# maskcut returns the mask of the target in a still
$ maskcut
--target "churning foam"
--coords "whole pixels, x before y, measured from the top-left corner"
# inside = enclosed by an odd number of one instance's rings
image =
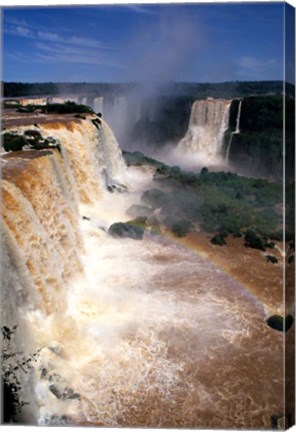
[[[152,180],[151,170],[125,169],[117,144],[109,129],[104,127],[104,136],[90,123],[82,127],[75,125],[65,129],[60,125],[44,125],[41,130],[58,138],[67,153],[59,154],[38,156],[28,160],[14,160],[14,171],[6,170],[7,194],[6,226],[12,239],[7,260],[18,286],[27,296],[26,305],[19,299],[16,310],[25,325],[25,333],[40,351],[29,390],[36,423],[44,425],[62,424],[108,426],[189,427],[265,427],[269,427],[270,412],[281,410],[280,383],[282,360],[280,354],[281,338],[273,335],[263,323],[263,307],[235,281],[198,255],[162,237],[149,232],[140,240],[113,238],[106,232],[111,223],[124,220],[126,209],[133,203],[139,204],[142,190],[150,187]],[[129,187],[129,193],[106,192],[106,179],[123,183],[121,167]],[[62,277],[73,274],[63,282],[63,290],[51,290],[50,274]],[[27,269],[29,284],[24,288],[17,266],[20,262]],[[265,378],[262,369],[273,384],[274,393],[264,391]],[[35,273],[25,264],[31,259]],[[57,253],[52,263],[50,250]],[[45,293],[50,299],[37,299]],[[101,163],[107,172],[104,178]],[[63,170],[63,162],[70,166]],[[51,163],[52,156],[59,161]],[[17,223],[23,223],[19,232]],[[48,236],[53,240],[46,245]],[[79,261],[75,257],[79,249]],[[108,149],[99,147],[103,143]],[[16,195],[18,206],[14,205]],[[27,306],[34,299],[32,307]],[[273,362],[268,361],[273,354]]]

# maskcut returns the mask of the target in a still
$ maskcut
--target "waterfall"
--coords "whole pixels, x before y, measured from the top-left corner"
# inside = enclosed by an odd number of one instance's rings
[[[241,110],[242,100],[239,101],[239,102],[237,114],[236,121],[236,125],[235,130],[231,133],[227,147],[225,158],[225,159],[228,164],[231,145],[234,134],[239,134],[240,132],[239,126],[240,124],[240,120]]]
[[[17,341],[12,352],[24,351],[26,357],[38,350],[32,372],[19,378],[24,394],[22,400],[28,402],[26,424],[111,427],[194,428],[238,428],[245,424],[250,429],[260,425],[268,428],[271,412],[278,412],[282,402],[280,391],[269,392],[267,400],[264,383],[276,382],[278,386],[282,362],[280,357],[282,338],[276,339],[267,327],[262,326],[266,306],[236,281],[193,250],[147,230],[141,241],[128,238],[115,238],[106,232],[111,223],[129,220],[126,211],[132,204],[139,203],[144,190],[153,188],[153,170],[142,167],[126,167],[113,132],[105,121],[91,115],[83,120],[67,116],[35,116],[40,125],[15,125],[8,128],[21,134],[28,129],[35,129],[45,138],[58,140],[60,148],[2,153],[1,158],[3,179],[2,184],[1,264],[2,324],[11,327],[18,324]],[[129,193],[117,193],[126,179],[130,179]],[[244,388],[248,390],[249,398],[246,403]],[[255,407],[250,416],[250,399]],[[272,351],[274,362],[268,362]],[[221,368],[227,358],[227,368]],[[16,359],[10,358],[13,368]],[[225,382],[231,384],[225,391]]]
[[[26,303],[27,307],[32,309],[37,308],[47,313],[61,310],[62,306],[61,301],[65,285],[76,273],[82,270],[80,255],[83,249],[79,228],[77,207],[65,193],[65,185],[67,181],[57,159],[62,158],[56,150],[53,154],[42,153],[32,156],[28,151],[20,158],[6,159],[3,169],[2,194],[3,200],[2,207],[3,223],[6,242],[11,260],[15,254],[17,249],[22,258],[17,260],[20,271],[20,279],[25,282],[17,294],[23,298],[22,305]]]
[[[100,168],[106,182],[107,187],[111,185],[111,187],[122,184],[122,179],[125,176],[126,166],[113,131],[105,121],[101,119],[101,125],[98,129],[98,144],[96,151],[96,157],[100,162]]]
[[[220,160],[222,150],[224,133],[228,128],[231,100],[217,99],[208,98],[207,100],[198,100],[193,103],[191,113],[188,130],[184,138],[179,143],[177,147],[177,151],[193,155],[197,155],[211,162],[215,162]]]
[[[107,101],[104,105],[103,116],[111,127],[115,134],[120,138],[124,132],[126,127],[128,111],[128,102],[126,96],[114,96]]]
[[[100,113],[99,112],[103,113],[104,111],[104,98],[102,97],[95,97],[93,103],[93,108],[96,113]]]
[[[69,158],[69,164],[75,183],[75,188],[78,193],[80,202],[86,204],[93,204],[99,200],[107,184],[119,182],[124,183],[125,164],[123,160],[122,155],[115,137],[109,126],[104,120],[100,119],[100,125],[95,126],[91,121],[82,121],[68,124],[62,123],[41,125],[40,130],[47,135],[52,135],[57,138],[66,152],[65,156]]]
[[[48,314],[62,310],[61,300],[63,296],[62,292],[72,277],[83,271],[80,257],[83,252],[83,243],[80,233],[80,222],[79,207],[84,204],[93,204],[99,201],[106,189],[106,182],[116,185],[116,181],[121,182],[122,188],[125,165],[115,137],[107,124],[103,121],[99,129],[89,120],[63,122],[50,122],[41,124],[38,129],[42,136],[57,139],[61,146],[61,152],[56,149],[48,150],[13,152],[4,154],[2,158],[2,200],[1,204],[2,216],[2,239],[6,245],[8,259],[6,263],[13,262],[23,286],[18,283],[17,297],[22,299],[22,305],[26,304],[29,309],[38,309]],[[19,126],[17,132],[22,133],[29,127]],[[10,283],[8,278],[6,284]]]
[[[78,281],[85,280],[85,245],[86,239],[82,231],[82,217],[84,211],[100,202],[105,194],[110,195],[105,188],[112,184],[113,190],[118,188],[116,182],[120,182],[121,189],[125,189],[124,182],[125,164],[113,133],[105,121],[98,122],[98,118],[89,117],[85,120],[71,120],[58,118],[35,125],[13,127],[13,131],[21,135],[28,129],[34,129],[40,133],[43,138],[50,138],[60,144],[60,148],[3,153],[1,159],[2,174],[1,191],[1,264],[2,268],[1,283],[1,324],[9,327],[18,326],[17,340],[13,341],[13,351],[22,351],[28,355],[41,348],[39,362],[32,377],[21,377],[23,399],[30,402],[30,412],[28,416],[35,421],[42,416],[43,408],[48,416],[52,403],[52,394],[48,389],[50,383],[40,380],[40,370],[51,369],[53,374],[58,360],[50,358],[52,347],[56,347],[56,339],[63,342],[63,337],[69,338],[71,332],[78,331],[74,319],[69,316],[69,301],[73,288],[78,286]],[[56,386],[60,380],[59,376],[55,373]],[[42,389],[45,384],[46,390]]]

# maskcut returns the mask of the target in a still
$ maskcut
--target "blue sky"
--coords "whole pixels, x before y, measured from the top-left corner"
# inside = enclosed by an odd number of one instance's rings
[[[281,80],[283,76],[283,25],[284,3],[266,3],[175,4],[74,6],[49,7],[3,7],[3,62],[2,79],[6,81],[37,82],[93,82],[162,81],[220,82],[235,80]]]

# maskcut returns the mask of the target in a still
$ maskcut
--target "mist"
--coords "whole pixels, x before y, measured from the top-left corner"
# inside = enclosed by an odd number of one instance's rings
[[[126,74],[123,75],[124,80],[138,82],[141,87],[144,82],[143,94],[150,96],[153,94],[158,94],[159,86],[167,86],[170,81],[179,81],[186,80],[186,72],[191,71],[196,59],[196,55],[199,49],[201,40],[201,34],[197,22],[184,12],[178,13],[174,10],[167,9],[166,13],[161,13],[156,19],[144,28],[140,26],[134,29],[133,38],[128,42],[127,51],[127,57]]]
[[[125,68],[121,77],[123,82],[132,82],[133,86],[126,94],[126,101],[122,103],[122,110],[114,110],[106,115],[110,123],[115,129],[120,145],[124,148],[130,150],[140,150],[149,154],[153,145],[153,132],[146,131],[157,121],[165,106],[169,106],[170,98],[177,97],[174,83],[180,81],[186,81],[187,76],[195,69],[201,45],[201,25],[187,13],[177,13],[175,8],[166,8],[166,11],[155,14],[151,20],[143,26],[141,22],[133,29],[132,36],[126,43],[125,54]],[[123,115],[125,122],[121,121]]]

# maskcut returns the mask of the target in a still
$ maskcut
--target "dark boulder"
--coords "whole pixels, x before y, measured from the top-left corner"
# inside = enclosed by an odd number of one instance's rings
[[[224,236],[220,234],[218,234],[213,237],[212,237],[210,241],[213,245],[217,245],[221,246],[226,245],[226,242]]]
[[[67,387],[63,388],[59,388],[57,385],[53,384],[49,386],[49,389],[55,397],[62,400],[73,399],[80,399],[80,394],[74,392],[71,388]]]
[[[42,422],[41,425],[44,426],[68,426],[70,425],[68,417],[64,415],[60,416],[55,415],[51,416],[50,417],[49,415],[42,418]]]
[[[292,255],[288,257],[288,264],[292,263],[294,260],[294,255]]]
[[[266,250],[265,247],[263,240],[259,237],[256,234],[253,230],[249,229],[245,234],[245,246],[248,247],[261,250],[264,251]]]
[[[146,217],[150,216],[153,212],[154,211],[150,208],[146,206],[140,205],[135,205],[137,204],[133,205],[126,211],[126,214],[131,217]]]
[[[128,189],[127,186],[119,183],[108,183],[106,186],[108,192],[112,193],[116,191],[117,192],[122,193],[127,192]]]
[[[132,221],[124,223],[122,222],[115,223],[110,226],[108,231],[113,237],[124,238],[129,238],[137,240],[141,240],[143,237],[145,229],[137,223],[133,223],[133,221]]]
[[[272,316],[268,318],[266,322],[267,322],[268,326],[275,330],[285,332],[283,331],[287,332],[291,327],[293,325],[294,319],[291,315],[287,315],[286,318],[281,317],[283,316],[277,315],[272,315]]]
[[[271,255],[266,255],[265,258],[267,262],[270,262],[274,264],[278,263],[278,259],[275,257]]]
[[[289,428],[293,425],[292,416],[290,413],[285,415],[283,414],[279,414],[271,415],[271,429],[284,430]]]

